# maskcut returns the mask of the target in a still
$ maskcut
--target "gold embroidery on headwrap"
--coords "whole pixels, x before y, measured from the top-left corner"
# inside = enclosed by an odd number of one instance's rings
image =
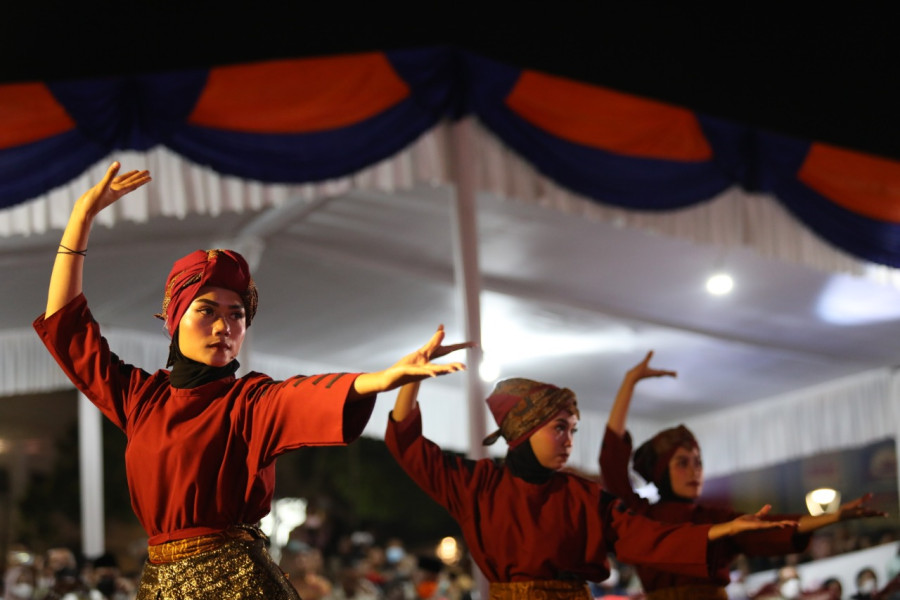
[[[249,327],[257,311],[258,301],[258,294],[256,285],[252,277],[250,277],[247,289],[242,293],[240,294],[245,308],[245,314],[246,326]]]
[[[560,410],[568,408],[576,417],[580,418],[575,394],[570,389],[557,387],[522,378],[513,378],[499,384],[503,388],[500,393],[520,397],[519,401],[512,407],[501,423],[499,431],[487,437],[483,443],[490,446],[500,434],[511,444],[548,420]]]
[[[173,295],[174,288],[179,279],[186,271],[180,271],[177,276],[171,278],[166,288],[162,304],[162,312],[154,315],[156,317],[166,322],[168,316],[167,311]],[[180,285],[179,290],[200,280],[202,274],[198,273],[191,276]]]
[[[240,292],[235,291],[240,295],[246,310],[246,326],[250,325],[257,311],[258,303],[258,293],[256,285],[251,276],[249,279],[247,287],[244,291]],[[188,270],[184,270],[169,279],[164,295],[161,312],[153,315],[168,324],[168,309],[175,291],[175,286]],[[183,289],[199,281],[203,276],[202,272],[190,276],[178,285],[178,290]],[[219,249],[208,249],[206,253],[206,261],[210,262],[217,258],[225,250]]]

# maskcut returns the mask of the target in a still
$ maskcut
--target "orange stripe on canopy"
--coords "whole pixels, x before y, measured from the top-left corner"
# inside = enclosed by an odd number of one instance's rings
[[[409,87],[396,73],[385,56],[380,53],[366,53],[347,56],[283,60],[211,69],[207,83],[189,119],[195,125],[238,131],[261,133],[301,133],[319,131],[355,124],[381,112],[408,96]]]
[[[798,174],[800,181],[837,204],[853,212],[882,221],[900,223],[900,162],[840,148],[821,143],[813,143]]]
[[[703,161],[711,159],[712,151],[693,113],[685,109],[592,85],[525,70],[506,100],[507,105],[526,120],[550,133],[572,142],[633,157],[686,161]]]
[[[9,148],[35,142],[73,129],[76,125],[64,108],[54,97],[44,83],[21,83],[0,86],[0,148]]]

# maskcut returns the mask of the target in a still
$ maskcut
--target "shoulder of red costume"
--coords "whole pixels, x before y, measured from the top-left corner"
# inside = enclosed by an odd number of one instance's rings
[[[600,480],[599,475],[594,475],[570,468],[564,468],[557,472],[567,477],[582,485],[589,486],[600,486]]]

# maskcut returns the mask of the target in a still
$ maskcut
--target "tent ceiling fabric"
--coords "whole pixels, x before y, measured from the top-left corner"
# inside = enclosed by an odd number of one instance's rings
[[[626,211],[597,212],[596,204],[559,189],[482,131],[476,138],[479,177],[478,214],[485,351],[501,364],[502,376],[525,375],[566,385],[577,391],[586,410],[602,415],[609,407],[621,375],[649,349],[655,349],[658,364],[679,370],[679,379],[643,383],[633,411],[637,418],[655,422],[685,420],[855,374],[892,366],[896,362],[899,289],[870,278],[830,271],[865,267],[807,235],[773,200],[730,191],[709,205],[688,209],[672,222],[660,214],[635,215]],[[318,185],[264,185],[221,176],[164,150],[118,155],[126,165],[154,168],[154,183],[124,201],[93,234],[85,286],[99,321],[114,331],[136,331],[166,345],[153,314],[159,310],[161,279],[174,259],[195,248],[262,241],[257,279],[261,290],[261,312],[252,329],[253,368],[286,374],[284,369],[313,370],[378,369],[423,342],[438,323],[445,323],[453,338],[462,332],[454,285],[451,230],[453,187],[447,184],[446,126],[432,131],[404,152],[351,178]],[[17,290],[0,324],[4,330],[20,330],[39,313],[62,218],[85,182],[78,182],[38,200],[0,213],[0,255],[6,291]],[[715,299],[703,291],[703,278],[716,265],[730,269],[739,283],[733,296]],[[443,397],[464,395],[461,378],[428,382]],[[684,240],[635,227],[669,226]],[[747,207],[763,203],[772,209],[764,218]],[[745,220],[732,239],[726,223]],[[84,179],[99,176],[106,163],[98,163]]]

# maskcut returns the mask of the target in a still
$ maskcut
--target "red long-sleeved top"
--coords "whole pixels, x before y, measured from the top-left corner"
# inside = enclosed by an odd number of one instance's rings
[[[460,525],[470,553],[487,579],[492,582],[506,582],[577,578],[590,581],[602,581],[609,576],[608,552],[613,551],[624,561],[651,564],[658,568],[680,571],[699,577],[709,573],[708,562],[718,563],[712,553],[708,553],[708,525],[673,525],[659,523],[628,511],[621,503],[614,505],[602,501],[600,485],[566,472],[557,472],[547,483],[533,484],[512,475],[507,468],[489,459],[473,461],[443,452],[437,445],[421,435],[421,413],[416,409],[401,423],[389,420],[385,440],[393,456],[416,483],[448,511]]]
[[[38,317],[34,323],[36,331],[70,380],[127,436],[125,463],[133,509],[153,544],[220,531],[234,524],[255,523],[269,512],[275,484],[274,459],[285,452],[307,445],[342,445],[359,437],[374,407],[374,397],[347,404],[346,397],[357,374],[330,374],[276,381],[263,374],[252,373],[240,378],[229,376],[192,389],[172,388],[167,371],[161,369],[152,374],[123,362],[111,352],[81,294],[48,318]]]
[[[603,440],[600,458],[600,468],[605,489],[622,500],[631,510],[661,522],[676,523],[715,524],[731,521],[745,513],[729,510],[691,502],[661,501],[652,504],[634,492],[628,474],[628,466],[632,450],[632,440],[628,432],[622,438],[607,427]],[[793,528],[774,528],[747,532],[732,537],[723,543],[728,546],[730,554],[744,553],[750,555],[778,555],[804,551],[810,535],[797,534]],[[650,565],[634,564],[645,592],[652,592],[664,588],[698,585],[711,585],[725,586],[730,582],[728,562],[723,561],[711,575],[699,577],[686,574],[679,574],[657,569]],[[797,519],[800,515],[768,515],[766,519],[775,520]]]

